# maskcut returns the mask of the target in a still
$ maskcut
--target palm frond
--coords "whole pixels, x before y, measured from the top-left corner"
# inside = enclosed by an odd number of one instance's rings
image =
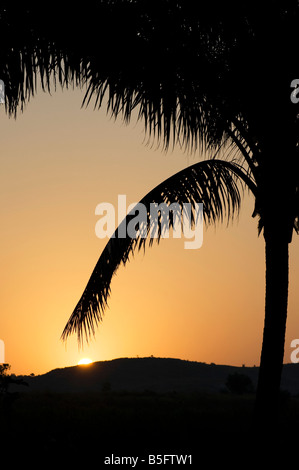
[[[135,211],[130,212],[109,240],[102,253],[93,271],[85,289],[62,333],[62,339],[66,340],[72,333],[76,332],[80,345],[86,339],[95,334],[95,328],[102,319],[108,300],[112,278],[121,264],[126,264],[133,252],[153,243],[154,238],[149,236],[152,222],[150,208],[152,203],[178,204],[182,209],[187,202],[191,205],[190,222],[194,224],[194,212],[196,203],[203,203],[203,218],[206,224],[212,224],[218,221],[223,221],[225,216],[230,220],[238,213],[241,201],[241,196],[238,185],[244,186],[250,184],[250,190],[255,191],[254,183],[238,164],[222,160],[211,159],[199,162],[181,171],[164,181],[147,194],[140,202],[147,208],[147,224],[144,231],[140,226],[136,238],[130,237],[122,238],[118,236],[124,226],[128,225],[135,215]],[[159,224],[158,234],[155,239],[158,243],[163,236],[161,224]],[[169,224],[173,228],[173,219],[169,216]]]
[[[218,5],[216,11],[213,4],[202,5],[197,2],[182,0],[175,2],[171,0],[102,0],[86,11],[59,7],[59,15],[54,7],[49,10],[45,19],[43,6],[7,6],[0,9],[0,77],[6,85],[6,108],[10,114],[15,114],[18,107],[22,109],[26,103],[36,92],[38,83],[49,92],[53,81],[64,87],[72,83],[78,86],[87,87],[84,104],[89,104],[93,99],[96,108],[102,106],[104,95],[107,100],[109,113],[116,117],[121,115],[127,122],[135,111],[144,122],[146,130],[151,137],[162,141],[166,148],[179,140],[192,150],[205,145],[214,151],[222,140],[227,129],[240,113],[248,117],[243,101],[247,95],[243,91],[245,84],[240,79],[240,47],[249,42],[248,49],[253,44],[256,13],[251,1],[235,2],[234,15],[223,5]],[[246,69],[251,67],[245,60]]]

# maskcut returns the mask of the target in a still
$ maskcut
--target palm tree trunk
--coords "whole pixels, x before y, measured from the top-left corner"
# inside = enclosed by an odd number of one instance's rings
[[[288,292],[289,264],[289,245],[287,237],[277,233],[279,230],[278,225],[282,222],[277,220],[276,234],[274,228],[265,237],[266,281],[265,316],[264,330],[258,382],[257,388],[255,410],[255,420],[262,429],[271,429],[278,418],[280,387],[284,355],[284,348],[287,312]]]

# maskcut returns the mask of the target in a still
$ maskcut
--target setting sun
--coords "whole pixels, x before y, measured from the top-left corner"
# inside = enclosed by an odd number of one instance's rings
[[[91,359],[87,358],[82,358],[78,363],[78,365],[87,365],[92,363],[93,361]]]

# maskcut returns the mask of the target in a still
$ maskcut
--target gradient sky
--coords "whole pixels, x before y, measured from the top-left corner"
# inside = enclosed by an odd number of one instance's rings
[[[98,258],[107,241],[98,239],[95,233],[95,207],[102,202],[117,203],[118,194],[126,194],[128,204],[139,201],[151,188],[181,169],[200,160],[201,154],[188,155],[178,148],[166,154],[159,148],[146,145],[142,124],[133,122],[128,126],[110,119],[104,109],[94,111],[92,107],[81,109],[83,90],[58,90],[51,95],[39,91],[16,120],[7,116],[2,105],[0,109],[1,139],[1,249],[1,295],[0,338],[5,342],[5,361],[11,364],[11,372],[18,374],[40,374],[56,368],[76,365],[81,357],[90,357],[93,361],[140,356],[172,357],[210,363],[253,366],[259,364],[264,316],[264,240],[257,236],[257,221],[251,218],[253,200],[246,194],[239,220],[229,226],[205,227],[202,247],[197,250],[184,250],[184,240],[165,240],[142,253],[138,253],[126,267],[121,267],[113,279],[109,306],[94,338],[80,351],[75,335],[63,344],[59,336],[80,297]],[[290,250],[290,287],[285,362],[290,362],[290,341],[299,337],[298,291],[299,269],[299,242],[296,236]]]

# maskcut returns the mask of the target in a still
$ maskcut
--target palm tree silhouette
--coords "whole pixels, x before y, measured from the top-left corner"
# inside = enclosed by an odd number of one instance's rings
[[[255,198],[254,216],[259,217],[258,228],[265,240],[266,280],[265,323],[256,404],[257,415],[266,423],[277,408],[284,352],[288,291],[288,252],[294,230],[298,229],[298,128],[297,109],[290,97],[290,86],[298,70],[295,62],[299,11],[297,0],[257,3],[253,1],[231,2],[219,5],[209,1],[205,6],[188,0],[131,1],[127,0],[107,0],[98,3],[91,11],[56,12],[53,5],[45,24],[41,7],[32,10],[21,6],[17,12],[9,8],[1,10],[0,31],[3,47],[0,52],[1,75],[6,87],[6,106],[9,113],[14,114],[18,105],[22,107],[36,91],[36,77],[40,78],[43,88],[49,89],[52,77],[65,87],[72,83],[88,87],[83,104],[88,105],[95,97],[95,107],[102,106],[104,97],[108,98],[107,112],[128,122],[136,109],[139,119],[143,119],[148,136],[163,143],[166,149],[173,143],[195,150],[205,151],[209,158],[179,173],[158,186],[142,200],[146,204],[154,200],[186,202],[200,198],[204,205],[205,221],[212,222],[226,215],[230,218],[238,210],[240,203],[239,185],[249,188]],[[133,250],[144,245],[144,239],[134,240],[110,240],[101,256],[81,297],[63,332],[63,339],[77,331],[79,341],[93,333],[104,311],[110,291],[111,278],[121,262],[125,263]],[[220,148],[225,150],[223,159],[215,158]],[[238,149],[238,155],[230,152],[231,148]],[[15,28],[19,28],[20,35],[16,37]]]

